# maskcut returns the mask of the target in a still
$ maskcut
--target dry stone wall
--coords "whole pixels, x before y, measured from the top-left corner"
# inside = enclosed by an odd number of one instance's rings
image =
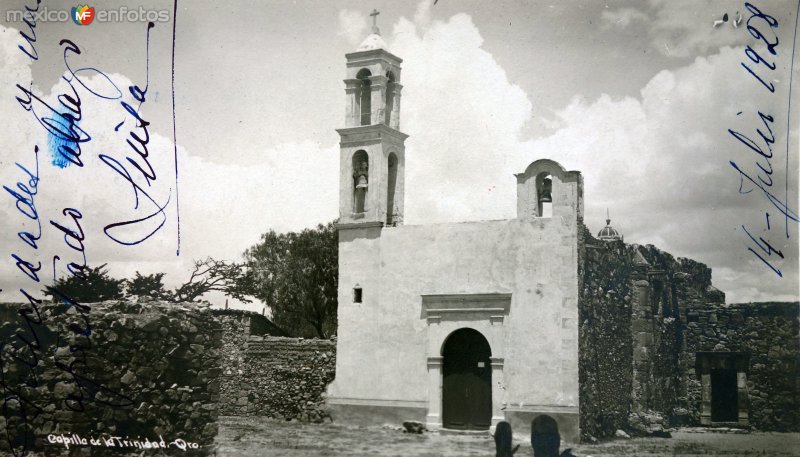
[[[329,417],[324,407],[323,394],[335,375],[335,340],[308,339],[274,336],[281,331],[272,325],[262,316],[255,313],[240,312],[236,313],[215,311],[224,329],[223,344],[223,366],[220,413],[224,415],[249,416],[263,416],[280,419],[319,422]]]
[[[579,311],[580,315],[579,336],[579,368],[580,426],[583,439],[608,437],[626,426],[631,401],[631,390],[632,340],[626,336],[630,333],[633,292],[630,278],[632,265],[623,243],[603,244],[596,240],[583,228],[579,238]]]
[[[242,406],[246,414],[272,417],[281,419],[320,422],[329,417],[325,410],[323,394],[335,375],[335,340],[285,338],[281,337],[250,337],[246,353],[247,367],[244,374],[246,381],[244,385],[250,389],[247,404]]]
[[[44,304],[17,306],[27,317],[18,316],[0,327],[3,386],[5,390],[4,410],[0,422],[0,449],[7,454],[25,455],[33,451],[50,455],[86,455],[138,454],[144,451],[149,455],[211,455],[215,453],[214,439],[217,433],[220,365],[221,328],[206,306],[193,304],[165,304],[154,302],[105,302],[93,304]]]
[[[579,246],[580,314],[580,392],[581,428],[584,438],[612,436],[619,429],[641,434],[656,432],[670,425],[676,414],[685,416],[689,410],[682,369],[689,357],[683,352],[685,310],[710,303],[724,303],[724,295],[711,286],[711,271],[704,265],[689,259],[677,258],[652,246],[628,245],[621,241],[603,242],[596,239],[583,226]]]
[[[221,359],[222,365],[221,400],[219,408],[220,415],[242,415],[242,409],[239,404],[245,400],[249,393],[243,394],[242,383],[245,370],[245,360],[247,344],[250,336],[286,336],[285,332],[262,315],[251,311],[230,309],[221,310],[217,309],[211,311],[219,321],[222,328],[222,344]]]
[[[711,271],[707,266],[687,258],[677,258],[650,245],[644,246],[632,245],[631,249],[635,266],[632,278],[637,291],[634,304],[631,334],[634,343],[633,376],[631,412],[627,429],[633,433],[645,434],[659,431],[674,425],[687,425],[691,423],[686,416],[689,401],[681,367],[695,355],[684,352],[685,311],[708,303],[724,303],[724,295],[711,285]]]
[[[253,317],[243,313],[241,314],[216,314],[223,330],[221,355],[222,371],[220,393],[221,401],[219,407],[219,415],[241,415],[238,405],[239,396],[242,389],[241,384],[245,368],[245,347],[250,335],[250,322]]]

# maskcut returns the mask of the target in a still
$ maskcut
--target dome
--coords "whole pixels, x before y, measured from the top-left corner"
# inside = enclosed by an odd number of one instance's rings
[[[356,52],[366,51],[380,49],[388,50],[388,47],[385,41],[380,35],[376,33],[372,33],[362,42],[356,50]]]
[[[602,241],[615,241],[623,239],[619,232],[610,225],[611,220],[608,217],[606,220],[606,225],[598,234],[598,239]]]

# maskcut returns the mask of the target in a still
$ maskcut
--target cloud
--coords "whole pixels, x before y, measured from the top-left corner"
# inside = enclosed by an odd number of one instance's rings
[[[568,168],[581,170],[585,176],[586,222],[597,231],[601,227],[606,207],[610,207],[614,225],[624,233],[627,242],[651,243],[674,254],[704,262],[715,268],[715,285],[728,293],[729,301],[797,298],[797,224],[790,225],[792,239],[787,241],[780,230],[765,231],[764,212],[778,212],[758,191],[747,195],[738,195],[740,181],[728,161],[734,160],[755,175],[757,156],[737,142],[728,132],[728,128],[755,133],[758,108],[777,114],[785,111],[785,97],[777,96],[772,104],[765,103],[757,87],[748,85],[749,81],[732,72],[741,60],[743,49],[725,47],[717,54],[696,60],[691,64],[673,71],[661,71],[642,89],[640,98],[612,99],[604,95],[593,101],[576,98],[557,114],[561,128],[550,136],[530,141],[523,149],[534,156],[548,155]],[[746,248],[754,246],[742,229],[743,225],[776,245],[786,257],[777,263],[783,271],[784,280],[773,273]],[[790,184],[789,202],[797,202],[796,183],[794,179]],[[785,138],[776,140],[774,152],[786,148]],[[790,176],[798,170],[797,157],[791,157]],[[775,180],[782,186],[784,181],[776,171]]]
[[[359,11],[344,9],[339,12],[339,29],[337,34],[346,38],[350,44],[357,45],[364,38],[368,25],[363,13]]]
[[[786,108],[780,103],[764,106],[756,88],[736,72],[743,53],[742,48],[725,47],[684,67],[659,72],[642,88],[639,97],[612,98],[606,94],[591,100],[577,94],[567,106],[556,112],[553,134],[527,141],[520,135],[531,114],[529,96],[509,80],[503,68],[482,47],[483,39],[468,15],[458,14],[444,21],[433,21],[426,29],[402,18],[395,26],[391,49],[404,59],[402,129],[411,135],[407,141],[406,223],[413,224],[507,218],[515,216],[516,189],[512,174],[523,171],[529,162],[544,157],[555,159],[567,168],[581,170],[585,178],[586,222],[594,232],[604,225],[606,207],[611,209],[613,224],[624,233],[629,243],[652,244],[673,254],[704,262],[715,268],[715,285],[727,292],[730,302],[754,300],[797,298],[797,225],[790,241],[770,238],[787,258],[779,263],[787,280],[780,279],[747,250],[749,239],[741,227],[761,228],[769,203],[755,195],[738,195],[739,180],[728,162],[733,159],[748,164],[748,170],[757,169],[752,156],[727,133],[728,128],[754,129],[753,116],[760,107],[779,113]],[[788,168],[797,170],[796,156]],[[774,99],[787,100],[785,92]],[[796,192],[788,198],[796,202]]]
[[[647,22],[648,16],[639,9],[627,7],[614,10],[606,10],[601,13],[601,18],[604,28],[607,29],[615,27],[625,28],[635,22]]]
[[[511,159],[521,128],[531,118],[531,104],[526,94],[517,86],[509,82],[506,73],[489,52],[482,48],[483,39],[468,14],[457,14],[445,21],[434,21],[426,29],[402,18],[394,28],[391,50],[401,56],[414,56],[404,60],[401,129],[411,135],[407,142],[406,220],[410,223],[422,223],[507,217],[515,206],[514,198],[508,198],[515,185],[506,162]]]

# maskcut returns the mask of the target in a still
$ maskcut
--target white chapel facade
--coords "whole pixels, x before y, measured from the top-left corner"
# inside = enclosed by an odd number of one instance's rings
[[[525,430],[534,416],[544,413],[556,419],[563,437],[578,437],[579,386],[578,373],[578,233],[583,211],[583,184],[580,172],[566,170],[551,160],[536,160],[517,176],[517,215],[516,219],[421,225],[403,225],[404,179],[407,164],[404,143],[408,136],[400,130],[401,59],[390,52],[378,33],[371,34],[355,52],[347,54],[346,122],[340,133],[340,183],[338,329],[336,375],[326,394],[334,421],[371,424],[412,420],[424,422],[428,428],[486,429],[504,419]]]

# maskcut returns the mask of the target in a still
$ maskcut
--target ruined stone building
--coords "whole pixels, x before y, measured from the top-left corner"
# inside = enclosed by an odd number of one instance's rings
[[[338,331],[335,381],[328,387],[327,404],[335,421],[374,424],[418,420],[429,428],[486,429],[504,419],[516,429],[527,430],[533,417],[546,413],[557,421],[565,439],[613,434],[616,429],[651,430],[674,423],[758,425],[788,429],[798,428],[797,345],[797,305],[724,306],[724,295],[711,285],[711,270],[695,261],[673,257],[651,246],[626,245],[609,223],[595,239],[583,225],[583,176],[548,159],[534,160],[517,178],[517,215],[516,219],[403,226],[405,168],[414,158],[407,159],[399,121],[402,89],[401,59],[388,51],[384,40],[375,32],[355,51],[346,55],[346,125],[340,129],[340,181]]]

